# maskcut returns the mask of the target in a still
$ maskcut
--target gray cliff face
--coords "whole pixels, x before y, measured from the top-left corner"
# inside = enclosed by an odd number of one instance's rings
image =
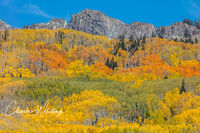
[[[160,37],[170,39],[175,39],[179,40],[183,39],[184,40],[189,37],[193,39],[197,36],[200,35],[200,30],[199,28],[198,30],[196,26],[190,26],[187,24],[182,22],[178,22],[171,25],[172,26],[167,26],[156,28],[151,24],[136,22],[133,23],[129,25],[128,24],[124,24],[123,22],[113,18],[111,18],[107,16],[103,13],[99,11],[86,9],[84,11],[80,12],[77,14],[73,15],[70,22],[68,23],[67,28],[81,31],[93,34],[94,35],[102,35],[106,36],[110,38],[116,38],[120,36],[121,35],[125,35],[126,39],[132,35],[134,39],[140,39],[144,37],[152,38],[153,37]]]
[[[152,37],[153,33],[157,32],[156,31],[156,28],[151,24],[150,24],[135,22],[129,25],[128,24],[124,24],[123,22],[113,18],[111,18],[107,16],[103,13],[99,11],[86,9],[84,11],[80,12],[77,14],[73,15],[71,20],[68,24],[67,28],[73,29],[77,30],[82,31],[96,35],[102,35],[106,36],[110,38],[117,38],[121,35],[125,35],[126,38],[130,37],[132,35],[134,39],[140,39],[144,37],[144,36],[150,38]]]
[[[102,12],[96,10],[92,10],[86,9],[76,14],[72,15],[72,17],[68,25],[65,19],[52,19],[50,22],[46,23],[34,24],[24,28],[37,29],[72,29],[89,33],[95,35],[101,35],[106,36],[110,38],[117,38],[121,35],[123,35],[127,38],[128,38],[132,35],[135,40],[137,39],[141,39],[144,37],[150,38],[154,37],[158,37],[170,39],[184,40],[189,38],[193,40],[197,39],[200,40],[200,29],[199,29],[195,26],[191,26],[185,23],[181,22],[177,22],[173,24],[170,26],[165,26],[157,28],[154,27],[153,24],[149,24],[145,23],[135,22],[131,24],[126,24],[121,21],[107,16]],[[0,30],[14,29],[9,25],[0,20]]]
[[[125,35],[126,38],[130,37],[132,35],[135,40],[138,39],[142,39],[143,37],[152,38],[152,35],[156,32],[156,28],[151,24],[136,22],[135,22],[131,24],[126,26],[127,27],[123,30],[122,35]]]
[[[67,24],[66,20],[64,19],[52,19],[51,21],[47,23],[33,24],[29,27],[27,28],[34,29],[65,29]]]
[[[96,35],[103,35],[112,38],[118,37],[122,29],[124,29],[125,25],[124,23],[119,20],[112,18],[111,18],[107,16],[103,13],[99,11],[86,9],[76,14],[72,15],[72,17],[70,21],[67,26],[67,28],[82,31]]]
[[[7,30],[12,29],[11,26],[0,20],[0,30]]]
[[[160,37],[170,39],[178,39],[178,40],[187,38],[191,37],[192,38],[200,34],[200,29],[196,29],[198,28],[195,26],[190,26],[187,24],[182,22],[178,22],[176,23],[175,23],[170,26],[159,27],[157,30],[157,36]]]

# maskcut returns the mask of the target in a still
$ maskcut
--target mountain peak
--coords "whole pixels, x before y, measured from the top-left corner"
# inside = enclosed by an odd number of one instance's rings
[[[82,31],[96,35],[103,35],[112,38],[118,37],[121,29],[123,28],[125,24],[121,21],[110,17],[106,16],[103,12],[95,10],[86,9],[76,14],[72,15],[72,17],[69,23],[68,24],[68,28],[77,30]]]
[[[132,35],[135,40],[140,39],[144,37],[152,38],[153,37],[158,37],[170,39],[183,40],[190,38],[194,39],[198,39],[200,34],[200,29],[193,25],[188,25],[187,23],[181,22],[177,22],[173,24],[170,26],[165,26],[157,28],[154,27],[153,24],[145,23],[143,23],[136,21],[130,24],[126,24],[121,21],[114,18],[112,18],[106,15],[102,12],[96,10],[86,9],[76,14],[72,15],[70,22],[69,21],[68,25],[65,19],[55,18],[51,20],[47,23],[33,24],[30,26],[25,27],[25,28],[36,29],[72,29],[89,33],[95,35],[101,35],[106,36],[110,38],[117,38],[121,35],[123,35],[127,38],[128,38]],[[12,29],[11,26],[0,20],[0,29],[3,30]]]
[[[11,29],[11,26],[7,24],[1,20],[0,21],[0,30],[6,30]]]
[[[106,15],[102,12],[97,10],[92,10],[87,8],[82,11],[77,14],[89,14],[98,15],[96,14]]]
[[[66,20],[64,19],[53,18],[52,20],[51,20],[47,23],[33,24],[29,27],[27,28],[34,29],[65,29],[67,24]]]

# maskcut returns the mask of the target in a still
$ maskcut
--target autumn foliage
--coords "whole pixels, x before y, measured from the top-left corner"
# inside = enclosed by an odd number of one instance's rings
[[[45,106],[45,102],[49,101],[49,106],[48,110],[57,110],[62,112],[59,116],[55,113],[24,113],[11,116],[0,115],[0,131],[5,132],[56,132],[60,133],[65,132],[103,133],[112,132],[171,132],[200,132],[200,100],[199,79],[195,82],[191,79],[192,83],[185,86],[185,79],[200,77],[200,44],[189,44],[182,42],[177,42],[165,39],[157,38],[137,40],[126,39],[122,37],[118,39],[112,39],[102,36],[97,36],[82,32],[69,29],[41,30],[26,29],[16,30],[0,31],[0,103],[0,111],[3,109],[10,99],[16,99],[23,103],[18,105],[23,108],[17,110],[22,111],[27,108],[26,105],[31,109],[36,109],[40,106]],[[174,88],[168,88],[168,84],[162,87],[163,82],[172,83]],[[174,85],[176,81],[182,81],[180,85]],[[155,90],[155,86],[159,86],[159,90]],[[148,91],[148,96],[144,93],[142,91]],[[44,112],[46,108],[42,108]]]

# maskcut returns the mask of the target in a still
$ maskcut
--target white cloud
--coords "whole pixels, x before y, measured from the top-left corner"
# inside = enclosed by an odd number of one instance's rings
[[[62,18],[64,17],[61,17],[53,16],[48,13],[42,9],[41,8],[40,6],[32,3],[32,0],[0,0],[0,7],[5,7],[13,11],[15,11],[15,13],[26,14],[30,14],[40,16],[48,19],[57,18]],[[71,17],[67,14],[64,18],[66,18],[68,21],[70,18]]]
[[[54,17],[50,15],[41,9],[38,5],[30,4],[28,5],[24,5],[22,9],[22,12],[35,15],[41,16],[49,19],[53,18]]]
[[[200,19],[200,5],[197,3],[193,1],[192,1],[188,4],[190,4],[190,7],[188,9],[189,13],[194,17]]]
[[[189,13],[191,16],[192,17],[197,18],[195,19],[200,19],[200,1],[198,0],[181,0],[182,5],[185,9],[185,11]]]
[[[32,4],[27,4],[28,1],[26,0],[0,0],[0,6],[6,7],[11,9],[15,9],[15,12],[17,12],[25,14],[31,14],[39,16],[50,19],[53,18],[54,18],[54,17],[50,15],[39,7],[38,5]],[[31,3],[31,1],[28,2]]]

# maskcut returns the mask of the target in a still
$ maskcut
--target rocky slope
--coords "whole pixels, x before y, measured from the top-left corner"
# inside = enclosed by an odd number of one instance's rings
[[[103,13],[99,11],[86,9],[76,14],[72,15],[72,17],[70,21],[67,26],[67,28],[73,29],[90,33],[96,35],[103,35],[112,38],[118,37],[123,29],[125,28],[125,24],[121,21],[107,16]]]
[[[170,26],[166,26],[157,28],[156,32],[156,36],[163,38],[172,39],[178,39],[178,40],[182,39],[184,40],[186,38],[190,38],[194,40],[194,39],[198,37],[199,34],[200,36],[200,29],[199,29],[195,26],[189,26],[188,24],[181,22],[177,22],[175,23]]]
[[[11,26],[0,20],[0,30],[6,30],[11,29]]]
[[[33,29],[65,29],[67,24],[66,20],[64,19],[52,19],[51,21],[47,23],[33,24],[29,27],[29,26],[26,28]]]
[[[196,39],[199,34],[200,36],[200,29],[199,29],[195,26],[190,26],[187,24],[182,22],[178,22],[171,25],[172,26],[167,26],[156,28],[151,24],[137,22],[133,22],[131,25],[125,24],[121,21],[107,16],[102,12],[94,10],[85,9],[77,14],[74,14],[71,19],[66,28],[74,29],[77,30],[82,31],[96,35],[102,35],[106,36],[110,38],[116,38],[120,35],[125,35],[126,39],[132,35],[134,39],[140,39],[144,37],[152,38],[153,37],[160,37],[170,39],[175,39],[179,40],[189,38]]]
[[[131,24],[126,26],[126,27],[121,34],[124,35],[125,35],[126,38],[130,37],[132,35],[134,39],[142,39],[145,35],[145,37],[152,38],[152,35],[155,34],[156,30],[156,28],[151,24],[136,22],[135,22]]]
[[[189,38],[193,40],[198,39],[200,35],[200,29],[199,29],[195,26],[191,26],[187,24],[182,22],[178,22],[171,25],[172,26],[167,26],[156,28],[151,24],[136,22],[131,23],[133,24],[126,24],[121,21],[107,16],[102,12],[94,10],[85,9],[77,14],[72,15],[72,17],[69,23],[67,24],[66,20],[62,19],[52,19],[49,23],[34,24],[30,26],[29,26],[25,28],[36,29],[72,29],[81,31],[93,34],[94,35],[101,35],[106,36],[110,38],[116,38],[121,35],[125,35],[126,39],[132,35],[134,39],[140,39],[144,37],[152,38],[153,37],[158,37],[170,39],[184,40]],[[0,29],[5,30],[7,29],[11,29],[11,27],[5,23],[1,21],[0,22]]]

